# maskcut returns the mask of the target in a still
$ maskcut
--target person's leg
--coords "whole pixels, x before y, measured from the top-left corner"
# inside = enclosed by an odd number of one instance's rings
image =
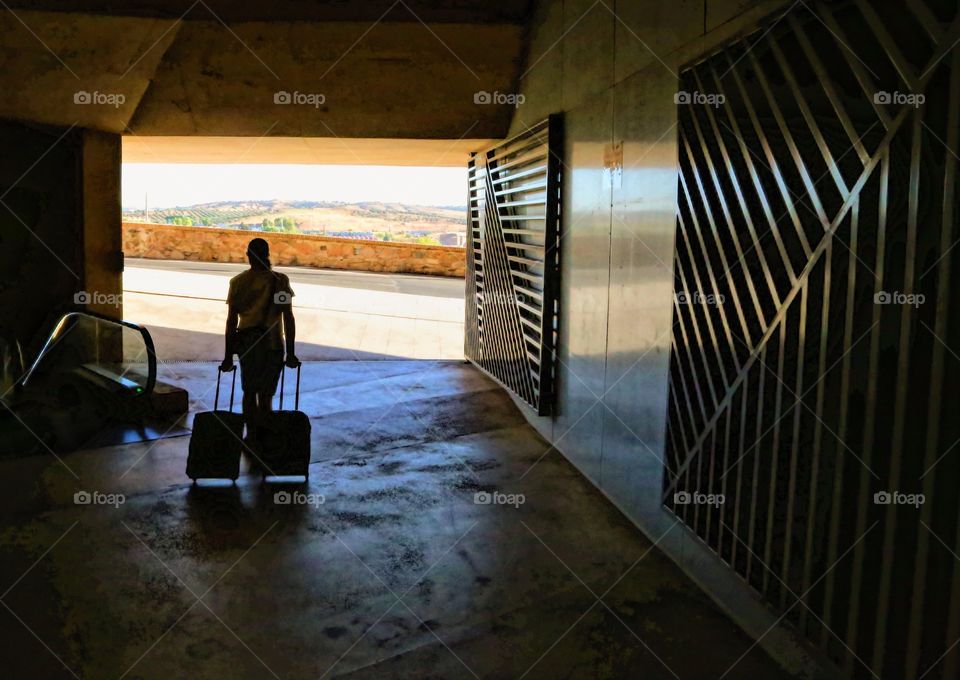
[[[259,412],[257,393],[252,391],[248,392],[245,391],[243,395],[243,411],[247,434],[247,439],[252,440],[256,439],[256,431],[260,413]]]
[[[271,350],[266,356],[264,375],[264,381],[261,387],[258,391],[258,401],[261,413],[269,413],[273,411],[273,401],[276,394],[281,373],[283,369],[283,354],[282,350]]]
[[[265,348],[259,343],[255,343],[251,346],[246,347],[240,356],[241,374],[241,380],[243,391],[243,410],[247,433],[247,440],[256,441],[261,420],[261,411],[257,395],[262,391],[263,381]]]
[[[274,394],[271,392],[261,392],[257,395],[259,410],[260,414],[269,413],[273,411],[273,400]]]

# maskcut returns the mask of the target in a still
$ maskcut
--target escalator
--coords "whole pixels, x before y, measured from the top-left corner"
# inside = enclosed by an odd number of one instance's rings
[[[81,448],[148,438],[147,432],[165,431],[165,424],[174,425],[187,408],[186,393],[181,390],[158,390],[156,353],[150,333],[142,326],[88,312],[70,312],[60,319],[33,362],[0,398],[0,457],[15,457],[46,452],[67,452]]]

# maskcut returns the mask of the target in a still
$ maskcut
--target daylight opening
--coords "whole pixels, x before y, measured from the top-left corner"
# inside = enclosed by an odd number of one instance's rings
[[[268,240],[273,268],[289,276],[294,295],[301,360],[418,359],[457,359],[463,357],[465,205],[465,168],[370,165],[218,164],[124,162],[122,170],[124,277],[124,314],[151,328],[162,361],[218,360],[222,355],[225,302],[230,279],[247,269],[246,245],[256,236]]]

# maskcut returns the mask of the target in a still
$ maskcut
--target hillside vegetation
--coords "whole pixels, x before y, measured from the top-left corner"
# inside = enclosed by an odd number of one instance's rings
[[[177,224],[189,226],[231,228],[256,231],[300,233],[359,238],[454,245],[458,234],[466,234],[466,207],[409,205],[396,203],[368,202],[356,203],[270,200],[266,201],[226,201],[155,210],[124,209],[124,220],[129,221]]]

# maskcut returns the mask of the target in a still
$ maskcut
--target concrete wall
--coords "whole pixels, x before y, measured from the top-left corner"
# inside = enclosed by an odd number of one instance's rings
[[[97,293],[86,306],[88,310],[110,316],[122,316],[115,300],[121,300],[123,263],[121,231],[122,213],[120,194],[121,170],[121,143],[119,135],[85,129],[83,136],[82,187],[84,263],[84,291]]]
[[[84,271],[81,202],[82,136],[79,131],[31,126],[0,121],[0,145],[4,150],[0,158],[0,310],[0,337],[18,341],[29,354],[39,348],[43,335],[59,315],[71,307],[74,293],[82,288]]]
[[[672,318],[675,209],[678,174],[675,95],[681,66],[755,26],[787,3],[686,0],[620,1],[594,4],[591,0],[543,0],[536,9],[520,91],[526,98],[513,117],[511,133],[516,134],[553,112],[565,113],[564,190],[561,251],[561,290],[556,413],[542,419],[523,409],[540,432],[689,573],[749,632],[759,638],[776,623],[774,614],[661,505]],[[813,674],[820,672],[791,631],[776,627],[761,640],[764,647],[793,669]],[[622,171],[604,167],[604,154],[622,142]]]
[[[378,272],[425,274],[442,276],[463,277],[465,272],[465,256],[463,248],[358,240],[309,235],[266,233],[262,234],[236,230],[133,223],[123,223],[123,249],[126,256],[159,259],[246,263],[246,246],[254,236],[262,236],[270,243],[272,260],[275,265],[298,266]]]
[[[76,309],[75,296],[82,291],[96,291],[104,297],[122,292],[120,241],[120,141],[117,135],[73,128],[67,129],[0,121],[0,145],[5,150],[0,159],[0,308],[4,312],[0,321],[0,339],[19,341],[28,362],[34,357],[59,316]],[[114,316],[120,314],[114,304],[90,304],[86,309]]]

